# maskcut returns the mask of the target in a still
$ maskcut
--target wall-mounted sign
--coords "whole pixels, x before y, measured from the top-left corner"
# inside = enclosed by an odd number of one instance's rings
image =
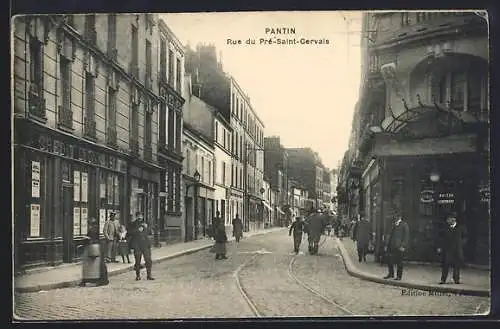
[[[426,189],[428,190],[422,190],[420,193],[420,202],[423,203],[430,203],[434,202],[434,190]]]
[[[39,198],[40,196],[40,162],[34,161],[32,161],[32,173],[31,177],[32,183],[32,197],[35,198]]]
[[[438,204],[450,204],[455,202],[455,197],[454,193],[450,192],[446,192],[448,193],[439,193],[438,200]]]
[[[31,204],[30,209],[30,237],[39,237],[40,235],[40,205],[38,204]]]
[[[490,200],[490,189],[489,185],[485,185],[487,186],[480,186],[479,189],[479,194],[480,202],[489,202]]]

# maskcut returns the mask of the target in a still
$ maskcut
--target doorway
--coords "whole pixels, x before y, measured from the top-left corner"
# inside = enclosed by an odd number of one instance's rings
[[[192,226],[193,220],[193,199],[190,197],[185,197],[185,242],[190,241],[192,240],[193,232],[193,224]]]

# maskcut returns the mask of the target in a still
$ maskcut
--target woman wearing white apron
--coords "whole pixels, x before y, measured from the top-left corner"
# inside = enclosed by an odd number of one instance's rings
[[[83,254],[82,269],[82,280],[79,286],[84,286],[88,283],[92,283],[100,286],[109,284],[107,268],[105,262],[103,249],[100,243],[97,219],[91,218],[88,221],[88,241]]]

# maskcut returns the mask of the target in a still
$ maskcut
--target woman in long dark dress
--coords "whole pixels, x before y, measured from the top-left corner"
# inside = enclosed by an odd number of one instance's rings
[[[214,247],[214,251],[216,255],[215,259],[227,259],[226,254],[226,244],[228,239],[226,234],[224,222],[219,219],[214,222],[214,229],[215,227],[214,235],[215,243]]]
[[[82,280],[79,286],[85,286],[86,283],[92,283],[100,286],[109,284],[107,268],[105,262],[104,251],[100,244],[98,225],[97,220],[91,217],[88,221],[88,237],[87,244],[84,251],[82,265]]]

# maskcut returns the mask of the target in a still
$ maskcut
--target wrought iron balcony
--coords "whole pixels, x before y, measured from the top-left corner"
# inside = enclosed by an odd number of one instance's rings
[[[144,159],[148,161],[151,161],[152,159],[152,149],[151,142],[145,141],[144,150]]]
[[[58,127],[62,129],[66,129],[73,130],[73,112],[71,108],[60,105],[58,108]]]
[[[112,126],[108,126],[107,131],[107,144],[111,147],[115,148],[118,146],[117,143],[117,134],[116,127]]]
[[[139,141],[137,137],[132,136],[130,140],[130,150],[132,154],[138,156],[139,154]]]
[[[91,116],[88,116],[84,118],[84,133],[85,137],[95,140],[97,136],[96,135],[96,123],[95,119]]]
[[[46,121],[46,117],[45,98],[41,97],[34,93],[30,93],[28,101],[29,111],[29,116],[34,118],[45,122]]]

